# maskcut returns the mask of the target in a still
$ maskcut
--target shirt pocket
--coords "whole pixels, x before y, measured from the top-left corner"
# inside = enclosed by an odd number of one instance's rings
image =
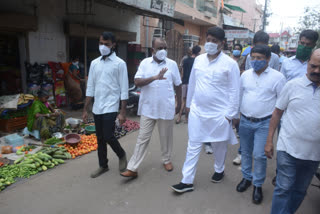
[[[211,77],[211,82],[216,85],[227,85],[228,83],[228,71],[224,69],[218,69],[220,70],[214,69],[210,71],[211,75],[210,73],[209,78]]]

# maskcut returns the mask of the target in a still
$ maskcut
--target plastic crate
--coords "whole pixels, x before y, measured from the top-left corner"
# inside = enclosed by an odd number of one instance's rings
[[[15,133],[16,134],[12,134],[5,137],[5,139],[6,143],[14,147],[19,146],[24,144],[24,138]]]

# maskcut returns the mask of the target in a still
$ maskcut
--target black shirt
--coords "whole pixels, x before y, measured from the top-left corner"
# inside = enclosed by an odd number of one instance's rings
[[[182,84],[187,84],[189,83],[189,79],[192,68],[195,58],[191,57],[186,57],[188,58],[184,59],[183,64],[183,73]]]

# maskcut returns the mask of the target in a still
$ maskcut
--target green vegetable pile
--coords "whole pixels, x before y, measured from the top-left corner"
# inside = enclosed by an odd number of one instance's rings
[[[69,153],[65,147],[61,146],[62,147],[52,147],[54,148],[50,147],[42,148],[39,152],[50,155],[51,156],[54,158],[63,159],[70,159],[72,157],[70,153]]]
[[[63,147],[57,147],[53,148],[44,148],[35,154],[27,154],[21,157],[15,161],[13,165],[7,165],[0,168],[0,191],[2,190],[16,181],[15,178],[28,178],[33,175],[37,174],[39,172],[44,171],[60,164],[64,163],[64,159],[71,158],[71,154],[67,152],[67,150]]]
[[[59,138],[53,137],[48,139],[43,143],[49,145],[54,145],[58,143],[62,143],[62,142]]]

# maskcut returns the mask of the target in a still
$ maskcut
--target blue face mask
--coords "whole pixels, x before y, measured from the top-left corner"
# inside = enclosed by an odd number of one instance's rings
[[[237,57],[240,56],[241,52],[240,50],[233,50],[233,56]]]
[[[267,60],[252,60],[250,61],[252,68],[255,70],[253,71],[258,71],[265,67],[267,64],[268,63]]]

